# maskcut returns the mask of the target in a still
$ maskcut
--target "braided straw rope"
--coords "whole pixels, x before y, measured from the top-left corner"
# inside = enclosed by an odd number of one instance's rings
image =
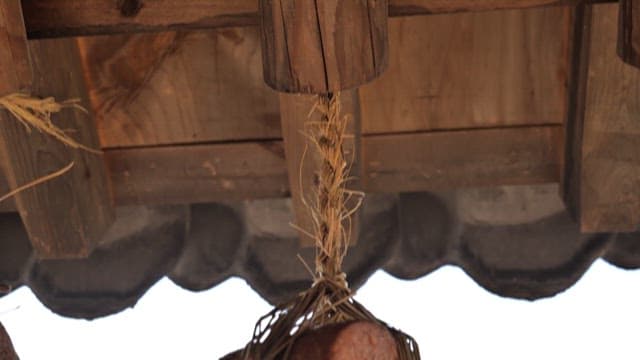
[[[387,328],[396,341],[399,360],[420,360],[418,345],[413,338],[389,326],[375,317],[363,306],[354,300],[341,267],[349,245],[349,231],[345,231],[345,223],[350,226],[349,217],[357,210],[357,206],[350,208],[346,205],[351,196],[358,196],[358,193],[347,190],[346,186],[349,163],[344,159],[343,147],[347,122],[347,117],[340,114],[339,94],[320,95],[313,110],[321,112],[322,118],[319,122],[307,122],[306,128],[309,141],[321,155],[322,163],[319,173],[318,189],[315,195],[316,201],[309,205],[314,223],[314,237],[316,241],[315,280],[311,288],[289,301],[276,307],[257,322],[252,339],[242,352],[242,359],[247,360],[265,359],[288,359],[292,346],[297,338],[306,331],[319,328],[328,325],[357,320],[364,320],[377,323]]]

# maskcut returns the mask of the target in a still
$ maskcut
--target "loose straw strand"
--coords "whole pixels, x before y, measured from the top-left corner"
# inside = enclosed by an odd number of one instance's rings
[[[42,99],[32,97],[22,93],[13,93],[0,98],[0,108],[4,108],[10,113],[29,131],[34,128],[53,137],[64,144],[75,149],[80,149],[92,153],[100,154],[101,151],[83,145],[74,140],[61,129],[52,122],[51,116],[65,108],[73,108],[84,112],[88,112],[79,103],[80,99],[72,99],[61,102],[56,102],[54,98],[50,97]]]
[[[0,197],[0,203],[16,195],[21,192],[34,187],[51,180],[60,176],[71,170],[75,163],[73,161],[63,168],[59,170],[39,178],[26,184],[19,187]]]

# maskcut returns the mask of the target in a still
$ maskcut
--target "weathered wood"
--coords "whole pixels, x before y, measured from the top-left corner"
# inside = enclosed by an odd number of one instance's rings
[[[166,147],[112,150],[106,152],[106,158],[114,190],[114,197],[117,205],[132,204],[175,204],[208,202],[224,200],[237,200],[287,196],[289,192],[283,145],[281,141],[264,141],[264,142]]]
[[[618,46],[617,50],[620,57],[626,62],[637,67],[640,67],[640,2],[636,0],[620,0],[619,27]]]
[[[139,32],[196,29],[231,26],[259,25],[258,0],[192,0],[188,1],[160,0],[146,1],[132,0],[22,0],[29,38],[42,38]]]
[[[310,246],[315,245],[315,240],[307,234],[314,234],[314,223],[310,209],[314,203],[317,190],[317,178],[322,162],[313,144],[309,144],[308,128],[305,128],[305,123],[312,121],[316,122],[321,120],[321,113],[317,111],[310,116],[310,112],[318,98],[312,95],[280,94],[280,105],[283,139],[288,173],[289,185],[295,217],[294,223],[301,229],[300,234],[302,244]],[[360,122],[358,96],[357,90],[351,90],[341,93],[342,114],[349,117],[347,132],[348,136],[345,142],[345,157],[353,162],[349,176],[355,178],[359,177],[360,153]],[[351,239],[357,239],[358,229],[358,215],[353,215],[351,223]],[[355,180],[347,184],[351,189],[354,185]]]
[[[452,189],[458,187],[491,186],[557,182],[559,178],[560,140],[562,130],[560,126],[543,126],[541,127],[372,136],[362,137],[363,161],[362,190],[366,192],[389,192]],[[119,205],[144,204],[175,204],[289,196],[289,188],[283,143],[278,141],[110,150],[105,153],[114,190],[115,201]]]
[[[368,192],[403,192],[489,186],[504,184],[518,185],[553,182],[557,182],[560,176],[560,147],[562,130],[559,125],[524,128],[498,129],[440,132],[400,135],[367,136],[363,138],[363,189]]]
[[[90,98],[96,113],[96,120],[101,142],[104,148],[213,142],[231,140],[272,139],[281,138],[277,95],[262,82],[259,29],[244,27],[205,32],[144,34],[80,38],[80,46],[82,51],[85,75],[90,85]]]
[[[622,232],[635,231],[640,223],[640,121],[640,71],[620,61],[615,55],[615,32],[618,10],[615,5],[598,5],[585,12],[585,23],[592,26],[586,28],[581,41],[584,47],[577,66],[584,70],[574,79],[574,102],[579,106],[584,103],[584,110],[576,113],[573,118],[569,118],[568,129],[572,134],[571,152],[567,157],[567,170],[565,174],[565,199],[584,232]]]
[[[562,127],[552,125],[535,127],[364,136],[362,140],[362,164],[361,189],[366,192],[392,193],[406,191],[422,191],[487,186],[515,185],[559,182]],[[290,195],[283,143],[278,140],[222,144],[177,146],[109,150],[105,152],[116,204],[120,206],[146,204],[178,204],[248,199],[285,197]]]
[[[141,2],[137,0],[120,1],[108,0],[22,0],[27,26],[29,38],[45,38],[156,31],[205,29],[214,27],[259,25],[258,0],[181,0],[158,0]],[[389,0],[389,16],[406,16],[457,12],[498,10],[567,5],[574,5],[585,2],[613,2],[617,0]]]
[[[430,17],[411,17],[389,20],[390,64],[386,72],[377,80],[360,88],[364,134],[494,127],[521,125],[563,124],[566,110],[566,85],[568,70],[568,60],[570,13],[567,8],[551,8],[480,13],[454,14]]]
[[[274,89],[283,92],[319,94],[339,91],[356,87],[373,80],[381,74],[388,65],[387,13],[388,9],[387,0],[364,1],[316,0],[260,0],[262,51],[265,82]]]
[[[70,258],[87,256],[114,219],[102,156],[72,149],[49,136],[34,130],[29,132],[6,112],[2,112],[0,123],[0,149],[4,173],[12,189],[60,169],[74,161],[74,167],[66,174],[18,194],[15,198],[18,208],[35,250],[40,258]],[[30,41],[29,46],[34,74],[34,83],[30,92],[37,96],[52,96],[59,99],[80,98],[87,107],[86,91],[82,74],[79,70],[81,66],[75,40],[63,40]],[[71,109],[54,116],[54,121],[61,129],[72,129],[71,137],[88,147],[99,148],[96,132],[90,115]],[[13,67],[13,63],[3,63],[0,67]]]
[[[31,83],[31,79],[32,75],[30,66],[26,40],[25,28],[20,4],[20,0],[6,0],[0,2],[0,97],[10,93],[26,89]]]
[[[428,19],[417,17],[391,20],[389,24],[391,58],[389,69],[377,80],[360,89],[363,134],[496,127],[522,125],[562,124],[565,118],[570,16],[566,9],[556,8],[435,16]],[[168,33],[89,37],[81,39],[83,59],[101,142],[104,148],[157,146],[161,145],[273,139],[281,138],[278,96],[265,85],[262,76],[259,33],[256,28],[244,27],[182,34]],[[440,36],[444,28],[448,37]]]

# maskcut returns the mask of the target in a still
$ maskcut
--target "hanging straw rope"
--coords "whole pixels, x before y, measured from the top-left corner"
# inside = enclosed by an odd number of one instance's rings
[[[0,109],[5,109],[17,119],[25,128],[29,132],[34,128],[41,132],[51,136],[62,143],[74,149],[79,149],[99,155],[101,151],[88,147],[77,142],[52,122],[51,116],[65,108],[73,108],[84,112],[88,112],[80,104],[78,99],[72,99],[62,102],[56,102],[54,98],[50,97],[42,99],[32,97],[22,93],[13,93],[0,98]],[[0,203],[23,191],[63,175],[67,172],[75,165],[73,161],[61,169],[52,173],[39,178],[19,187],[0,197]]]
[[[340,114],[339,94],[328,94],[319,98],[312,111],[319,111],[322,116],[320,122],[307,122],[307,136],[321,156],[322,164],[319,173],[318,189],[315,195],[316,201],[309,205],[314,222],[314,235],[316,243],[315,278],[312,287],[292,300],[276,307],[257,322],[252,339],[242,352],[242,360],[267,359],[288,359],[294,342],[306,331],[319,328],[328,325],[357,320],[364,320],[374,322],[387,328],[395,339],[400,360],[420,360],[418,345],[413,338],[387,325],[375,317],[363,306],[354,300],[341,267],[349,245],[349,231],[345,230],[344,222],[351,226],[347,219],[357,210],[357,206],[349,208],[347,204],[350,197],[358,194],[346,189],[346,175],[349,171],[349,163],[345,160],[343,150],[347,118]]]

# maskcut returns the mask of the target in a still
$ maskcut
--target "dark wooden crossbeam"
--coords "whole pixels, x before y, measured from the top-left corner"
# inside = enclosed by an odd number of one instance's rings
[[[258,25],[260,21],[258,14],[258,0],[157,0],[151,1],[127,0],[22,0],[28,36],[30,39],[123,33],[176,30],[203,29],[228,26]],[[576,5],[582,3],[612,2],[615,0],[390,0],[389,9],[389,16],[405,16],[475,11],[482,11],[530,8],[548,6]]]

